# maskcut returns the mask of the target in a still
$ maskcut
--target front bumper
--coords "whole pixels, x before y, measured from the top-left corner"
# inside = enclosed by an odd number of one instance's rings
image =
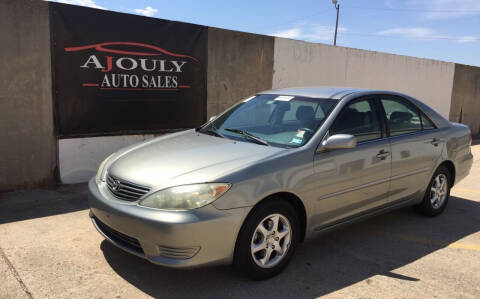
[[[249,212],[249,208],[241,208],[226,210],[219,210],[211,205],[195,210],[185,211],[165,211],[138,206],[136,202],[127,202],[114,198],[102,183],[97,185],[94,177],[89,183],[89,194],[90,216],[95,227],[108,241],[128,252],[146,259],[153,263],[170,267],[192,267],[209,264],[227,264],[232,261],[236,238],[244,219]]]

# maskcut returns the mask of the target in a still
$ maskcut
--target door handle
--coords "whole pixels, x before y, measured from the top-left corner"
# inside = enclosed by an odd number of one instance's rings
[[[385,160],[390,154],[390,152],[382,150],[375,156],[378,158],[382,160]]]
[[[437,138],[433,138],[433,139],[430,143],[435,146],[438,146],[440,144],[441,140]]]

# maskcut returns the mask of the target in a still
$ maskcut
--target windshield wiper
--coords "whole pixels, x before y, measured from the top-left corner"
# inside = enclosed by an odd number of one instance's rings
[[[201,132],[206,132],[211,133],[216,136],[218,137],[225,138],[226,138],[223,134],[219,132],[215,125],[212,125],[211,128],[207,129],[201,130]]]
[[[226,128],[225,131],[228,131],[240,134],[253,141],[259,144],[269,146],[268,142],[246,131],[238,129],[230,128]]]

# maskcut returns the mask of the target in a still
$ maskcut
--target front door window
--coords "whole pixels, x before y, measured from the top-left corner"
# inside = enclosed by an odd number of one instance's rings
[[[374,101],[370,99],[356,101],[345,108],[330,129],[330,135],[339,134],[347,134],[354,135],[358,142],[369,141],[382,138],[381,124],[378,115],[375,111],[374,106]]]

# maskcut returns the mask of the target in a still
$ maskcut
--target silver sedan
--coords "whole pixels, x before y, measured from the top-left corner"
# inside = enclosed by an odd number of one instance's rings
[[[241,101],[199,128],[163,136],[125,148],[111,155],[100,165],[97,176],[89,182],[91,217],[94,226],[109,241],[126,251],[160,265],[175,267],[190,267],[202,265],[231,263],[242,272],[254,279],[266,279],[279,273],[287,266],[300,242],[324,232],[361,219],[408,205],[415,205],[423,215],[435,216],[441,213],[448,204],[450,188],[469,173],[472,163],[470,130],[464,125],[451,123],[423,103],[409,96],[393,92],[339,88],[301,88],[266,91]]]

